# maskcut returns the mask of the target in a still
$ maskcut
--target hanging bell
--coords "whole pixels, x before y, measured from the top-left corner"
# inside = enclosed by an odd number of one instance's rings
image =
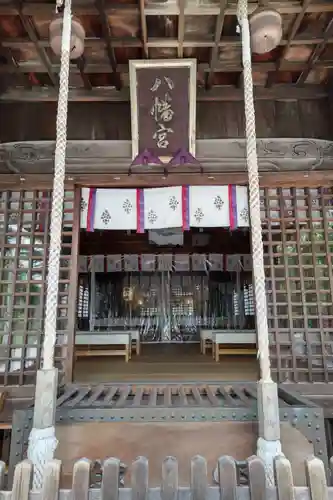
[[[77,59],[83,54],[84,50],[85,31],[82,25],[78,19],[72,18],[71,23],[71,32],[70,55],[70,59]],[[50,45],[54,53],[59,56],[61,55],[62,32],[63,24],[63,17],[58,17],[51,22],[49,27]]]
[[[280,44],[282,37],[282,17],[277,11],[270,9],[261,9],[259,8],[251,15],[249,20],[251,36],[251,44],[252,52],[259,54],[267,53],[273,50]]]

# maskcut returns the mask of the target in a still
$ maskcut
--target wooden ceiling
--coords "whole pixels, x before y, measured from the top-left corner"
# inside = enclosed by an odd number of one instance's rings
[[[198,63],[198,80],[199,96],[212,94],[214,99],[233,88],[241,98],[242,79],[241,40],[236,31],[236,2],[228,0],[131,0],[111,0],[73,0],[73,12],[86,29],[85,54],[79,61],[72,61],[70,76],[71,98],[79,100],[98,100],[99,92],[106,100],[105,91],[109,91],[113,100],[128,100],[128,62],[132,59],[196,58]],[[315,89],[326,83],[330,70],[333,66],[333,0],[275,0],[265,4],[281,12],[283,19],[283,38],[279,47],[266,55],[253,55],[253,77],[255,86],[270,93],[284,89],[288,98],[288,88],[293,88],[293,92]],[[0,0],[0,88],[2,100],[43,100],[46,95],[56,99],[60,62],[50,49],[48,34],[49,24],[55,15],[55,2],[36,1],[22,3]],[[259,3],[249,1],[250,13]]]

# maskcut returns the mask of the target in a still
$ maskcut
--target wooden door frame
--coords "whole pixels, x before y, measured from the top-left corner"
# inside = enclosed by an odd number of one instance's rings
[[[227,173],[213,174],[215,176],[187,174],[170,174],[166,179],[156,174],[149,174],[142,176],[137,174],[116,176],[108,174],[80,174],[75,176],[79,183],[73,185],[74,179],[67,180],[68,188],[74,189],[74,213],[71,260],[72,265],[70,281],[68,312],[68,327],[67,354],[64,369],[64,380],[67,384],[73,381],[75,346],[76,312],[78,285],[78,265],[79,253],[80,221],[81,187],[92,187],[115,188],[130,187],[134,189],[140,187],[158,187],[187,184],[192,185],[221,185],[230,183],[235,184],[248,184],[248,174],[243,172],[233,174]],[[260,187],[311,187],[331,186],[333,182],[333,171],[315,171],[311,172],[281,172],[260,174]]]
[[[142,173],[136,172],[131,175],[124,173],[77,173],[66,176],[65,183],[65,188],[71,190],[80,187],[128,188],[163,187],[181,185],[207,185],[248,184],[248,175],[246,171],[230,172],[215,172],[200,174],[200,172],[177,173],[177,167],[166,176],[162,173],[150,172]],[[333,170],[329,170],[259,172],[260,187],[320,187],[333,185]],[[0,174],[0,184],[1,190],[35,190],[52,189],[53,183],[53,174],[27,174],[23,176],[19,174]]]
[[[72,240],[71,263],[71,269],[68,299],[68,333],[66,350],[67,349],[64,367],[64,382],[68,383],[72,382],[73,378],[75,347],[76,314],[77,307],[78,275],[79,246],[80,230],[80,218],[81,196],[81,188],[75,185],[74,190],[74,208],[73,217]]]

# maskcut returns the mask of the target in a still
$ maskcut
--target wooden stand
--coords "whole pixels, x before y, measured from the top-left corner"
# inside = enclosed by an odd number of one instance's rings
[[[134,350],[139,357],[141,351],[140,340],[140,334],[139,330],[132,330],[134,331],[130,331],[131,339],[131,349],[132,353]]]
[[[208,349],[212,349],[212,340],[213,330],[209,329],[203,329],[201,330],[200,331],[200,350],[202,354],[206,354],[206,350]]]
[[[131,357],[132,344],[131,341],[131,333],[127,332],[117,333],[111,332],[107,332],[102,334],[96,333],[77,333],[75,339],[75,346],[84,346],[88,348],[76,351],[76,357],[99,356],[125,356],[125,361],[128,362]],[[122,346],[122,348],[112,349],[90,349],[90,346]]]
[[[229,331],[216,331],[212,336],[212,355],[216,362],[218,362],[220,355],[257,355],[257,349],[253,347],[256,343],[256,334],[255,332],[243,330],[243,331]],[[249,344],[249,347],[236,347],[237,343],[238,344],[243,346]]]

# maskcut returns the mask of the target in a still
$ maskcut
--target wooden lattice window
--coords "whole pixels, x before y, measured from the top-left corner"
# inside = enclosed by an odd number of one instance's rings
[[[268,309],[268,323],[270,335],[272,368],[279,382],[288,381],[320,381],[327,382],[333,380],[333,272],[332,268],[333,248],[333,221],[332,188],[278,188],[261,190],[261,210],[264,244],[264,254]]]
[[[36,371],[40,364],[42,354],[41,349],[43,339],[47,266],[51,203],[51,191],[2,191],[0,195],[0,356],[0,385],[16,385],[31,384],[35,382]],[[58,367],[62,370],[66,354],[68,331],[69,305],[68,300],[70,281],[73,225],[74,197],[73,191],[69,191],[65,194],[61,258],[57,326],[57,344],[55,352],[55,359]]]

